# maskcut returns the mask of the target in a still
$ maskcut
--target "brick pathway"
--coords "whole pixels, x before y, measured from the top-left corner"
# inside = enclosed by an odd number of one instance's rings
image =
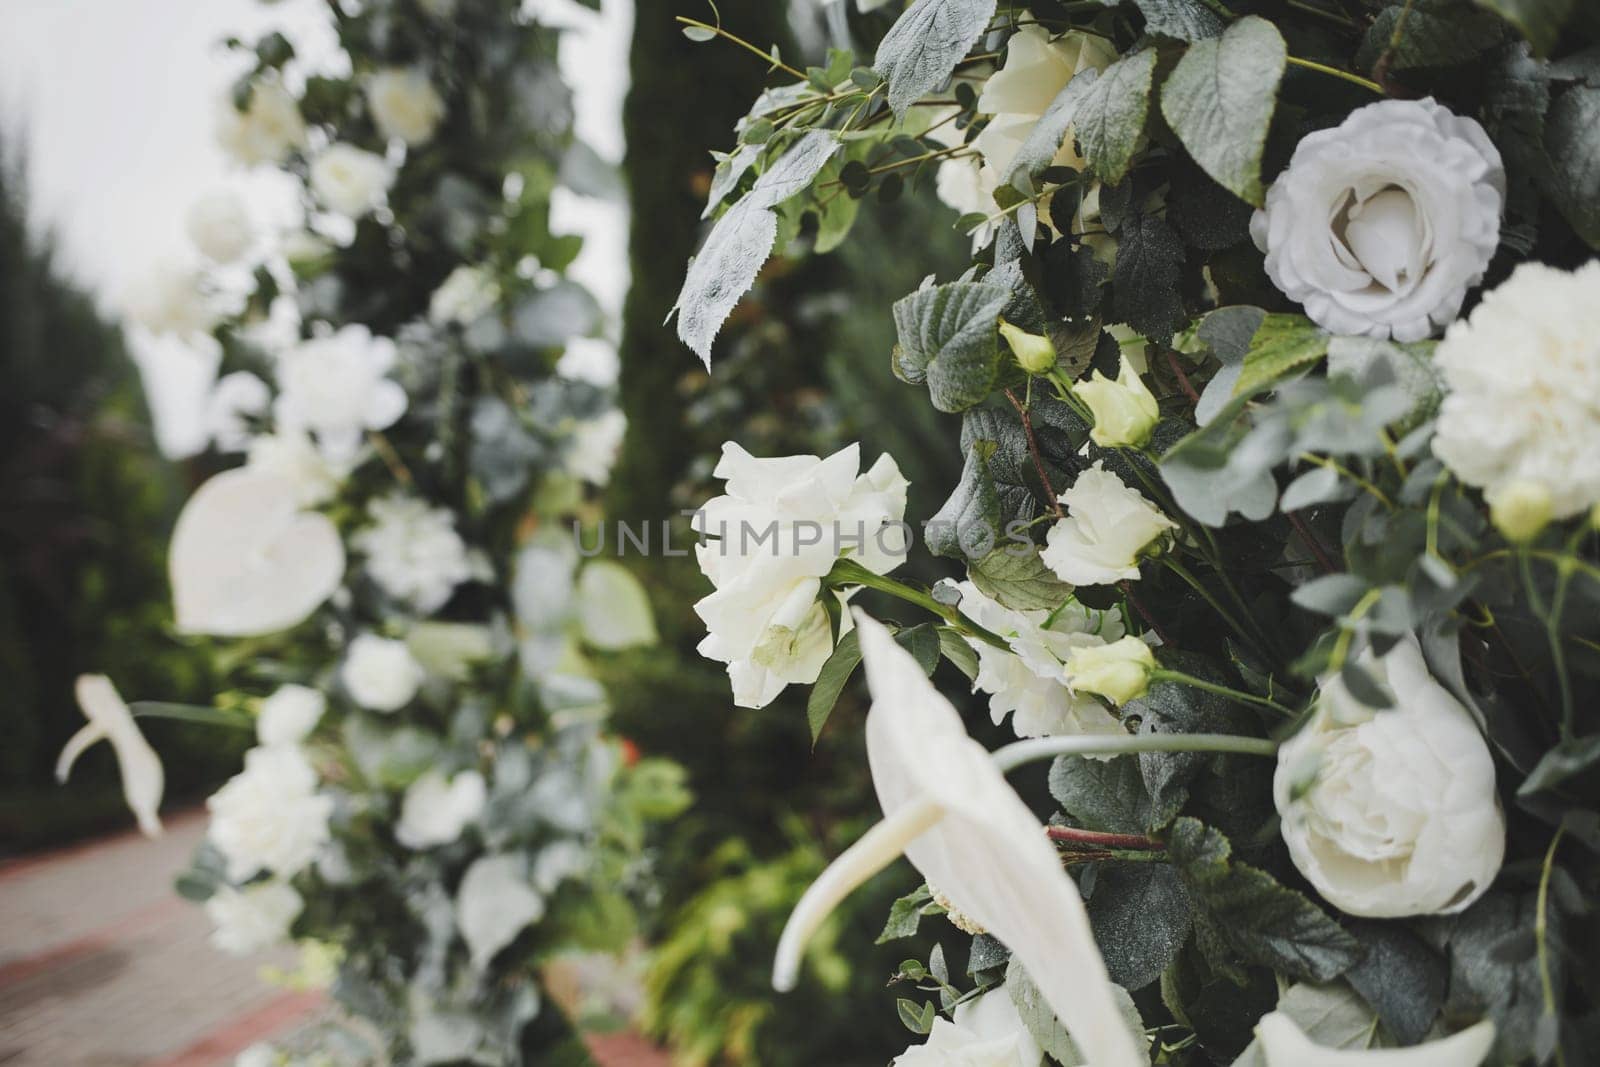
[[[166,835],[155,841],[131,834],[0,864],[0,1067],[227,1067],[240,1050],[256,1041],[282,1039],[326,1012],[322,995],[289,992],[262,982],[258,974],[264,965],[292,966],[293,949],[242,960],[221,954],[208,944],[210,925],[202,909],[175,896],[171,884],[204,834],[204,814],[193,812],[166,819]],[[669,1058],[642,1039],[626,1034],[592,1038],[591,1047],[602,1067],[669,1067]]]

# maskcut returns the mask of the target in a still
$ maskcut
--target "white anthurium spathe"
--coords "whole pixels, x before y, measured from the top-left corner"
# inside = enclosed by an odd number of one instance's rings
[[[780,992],[794,987],[807,940],[848,893],[903,853],[957,909],[1009,947],[1088,1061],[1099,1067],[1140,1067],[1149,1061],[1128,1030],[1089,925],[1082,899],[1037,819],[1007,783],[989,753],[967,735],[957,710],[935,689],[913,657],[876,621],[857,611],[856,620],[872,703],[866,725],[869,766],[885,818],[831,864],[806,892],[791,915],[779,943],[772,981]]]
[[[480,817],[487,799],[487,788],[483,776],[475,770],[466,770],[447,779],[438,770],[425,773],[407,788],[395,834],[399,843],[410,849],[419,850],[449,844],[459,839],[464,830]]]
[[[1486,1020],[1451,1036],[1405,1048],[1364,1050],[1352,1049],[1330,1049],[1316,1045],[1285,1012],[1276,1011],[1263,1017],[1254,1030],[1267,1067],[1477,1067],[1485,1061],[1494,1043],[1496,1029],[1491,1021]]]
[[[456,897],[457,926],[469,949],[473,967],[483,971],[498,952],[511,943],[524,928],[542,918],[546,909],[545,898],[533,887],[525,862],[519,857],[506,854],[481,856],[465,872]]]
[[[118,764],[125,798],[143,833],[152,838],[161,834],[162,828],[158,813],[164,789],[164,771],[158,756],[139,730],[130,710],[119,695],[110,679],[103,675],[82,675],[75,682],[76,700],[89,722],[70,738],[60,754],[55,771],[58,782],[66,782],[78,757],[97,741],[106,740],[111,744]]]
[[[345,571],[344,548],[334,524],[324,515],[301,510],[295,487],[286,479],[246,467],[218,473],[201,486],[187,502],[176,524],[168,557],[177,627],[184,632],[229,637],[247,637],[281,631],[302,622],[338,589]]]
[[[1043,1058],[1042,1050],[1024,1024],[1008,991],[1002,987],[960,1004],[955,1010],[953,1020],[936,1017],[926,1042],[911,1047],[892,1061],[892,1067],[1039,1067]]]
[[[577,611],[579,627],[585,642],[595,648],[608,651],[655,644],[658,636],[648,598],[642,585],[625,567],[613,561],[597,560],[587,563],[579,577],[577,587]]]

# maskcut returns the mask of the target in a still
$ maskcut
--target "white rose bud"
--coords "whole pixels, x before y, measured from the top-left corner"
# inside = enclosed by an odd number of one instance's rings
[[[1152,651],[1144,641],[1137,637],[1129,635],[1109,644],[1076,648],[1069,655],[1063,667],[1068,685],[1075,691],[1100,695],[1120,706],[1143,695],[1148,689],[1151,674],[1157,667]]]
[[[1113,382],[1097,370],[1089,381],[1076,383],[1072,392],[1090,408],[1095,422],[1090,434],[1094,443],[1104,448],[1120,447],[1139,448],[1147,444],[1159,417],[1159,408],[1156,400],[1125,356],[1121,359],[1118,378]]]
[[[362,707],[381,712],[393,712],[406,705],[416,694],[424,678],[424,672],[403,641],[387,639],[371,634],[361,634],[352,641],[340,673],[340,679],[352,699]]]
[[[1519,481],[1505,486],[1489,496],[1491,520],[1506,539],[1514,543],[1525,543],[1536,537],[1550,522],[1553,512],[1553,500],[1549,489],[1539,482]]]
[[[999,330],[1014,354],[1020,366],[1031,374],[1044,374],[1056,365],[1057,353],[1053,344],[1048,337],[1031,334],[1012,324],[1001,321]]]
[[[1395,700],[1391,710],[1375,710],[1358,703],[1338,677],[1324,678],[1311,720],[1279,750],[1273,795],[1282,820],[1282,833],[1295,865],[1327,901],[1349,914],[1377,918],[1460,912],[1487,891],[1501,865],[1505,846],[1505,823],[1496,792],[1493,760],[1473,718],[1428,672],[1415,639],[1407,637],[1381,658],[1365,652],[1357,663],[1376,675]]]
[[[431,140],[447,106],[423,71],[412,69],[388,69],[375,74],[369,81],[366,90],[369,109],[379,130],[386,138],[398,139],[413,147]]]
[[[1139,560],[1176,525],[1137,491],[1126,486],[1115,474],[1105,471],[1100,461],[1079,475],[1073,486],[1059,496],[1069,510],[1067,517],[1053,524],[1047,536],[1047,544],[1039,558],[1063,580],[1076,585],[1110,584],[1139,578]]]
[[[1479,282],[1497,246],[1506,179],[1500,155],[1479,124],[1429,100],[1385,100],[1356,110],[1337,128],[1315,132],[1300,141],[1288,166],[1268,191],[1265,208],[1255,214],[1250,227],[1257,246],[1266,254],[1265,269],[1279,289],[1303,306],[1311,319],[1332,332],[1408,342],[1424,339],[1454,319],[1469,288]]]
[[[313,159],[309,174],[311,188],[323,205],[333,212],[351,219],[359,219],[385,203],[387,194],[395,179],[395,171],[383,157],[341,142],[330,145]]]
[[[282,686],[262,702],[257,721],[257,737],[263,746],[297,745],[308,737],[324,713],[326,704],[324,694],[313,688],[295,683]]]
[[[243,257],[254,242],[254,232],[249,212],[242,197],[230,190],[220,190],[202,197],[191,206],[186,219],[186,228],[190,239],[202,255],[219,264],[233,263]]]

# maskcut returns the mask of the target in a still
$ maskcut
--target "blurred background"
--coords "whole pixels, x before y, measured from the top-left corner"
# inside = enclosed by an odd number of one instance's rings
[[[124,342],[118,311],[143,270],[182,247],[189,205],[218,187],[243,191],[263,219],[293,208],[271,177],[228,170],[212,140],[213,103],[235,75],[220,40],[282,28],[302,56],[338,65],[322,0],[2,0],[0,13],[0,401],[0,675],[5,681],[0,781],[0,944],[28,918],[7,888],[68,845],[127,825],[110,752],[91,752],[66,790],[50,778],[56,752],[83,720],[71,699],[71,679],[84,671],[110,672],[126,692],[209,704],[208,662],[172,633],[163,556],[175,513],[200,476],[185,463],[206,379],[184,360]],[[709,14],[700,0],[605,0],[596,13],[567,0],[540,0],[542,15],[572,24],[561,63],[576,96],[578,135],[621,170],[617,188],[555,204],[555,227],[586,237],[576,275],[621,322],[621,399],[630,427],[606,500],[613,519],[656,522],[717,493],[710,471],[725,439],[763,455],[829,452],[859,439],[866,462],[889,450],[913,483],[909,522],[931,516],[960,473],[953,428],[890,374],[890,303],[932,272],[948,276],[963,265],[965,243],[930,195],[862,206],[855,236],[831,255],[771,262],[724,332],[712,376],[662,323],[700,238],[714,150],[733,147],[732,126],[769,78],[762,62],[731,46],[685,40],[673,16]],[[916,877],[899,865],[851,900],[799,993],[777,1000],[767,986],[772,947],[789,908],[828,858],[857,836],[875,814],[861,741],[862,693],[848,693],[813,752],[800,691],[760,711],[732,708],[725,674],[693,652],[704,631],[689,606],[709,589],[690,559],[627,559],[653,597],[663,643],[608,662],[616,728],[645,750],[686,764],[698,802],[658,842],[659,898],[638,1026],[682,1064],[880,1064],[906,1044],[886,982],[897,962],[927,949],[901,941],[868,955],[893,898],[914,888]],[[828,46],[848,47],[863,18],[845,3],[722,0],[722,24],[746,38],[815,64]],[[189,806],[237,768],[238,751],[214,733],[160,722],[149,733],[166,760],[169,808]],[[40,1009],[6,996],[35,957],[0,950],[0,1063],[56,1062],[28,1056],[27,1023]],[[966,688],[955,672],[937,679],[948,693]],[[228,1062],[203,1050],[185,1063]]]

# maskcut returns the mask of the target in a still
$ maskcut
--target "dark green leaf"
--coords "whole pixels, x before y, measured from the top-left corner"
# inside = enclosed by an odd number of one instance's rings
[[[1253,336],[1244,358],[1243,369],[1234,389],[1234,396],[1251,396],[1274,385],[1290,374],[1323,358],[1327,352],[1331,335],[1300,315],[1275,313],[1266,315]]]
[[[1186,41],[1198,41],[1220,35],[1224,28],[1224,21],[1202,0],[1134,0],[1135,5],[1145,17],[1147,33]]]
[[[975,680],[979,667],[977,653],[967,641],[957,632],[947,627],[942,627],[939,631],[940,648],[941,654],[966,676],[969,681]]]
[[[1086,907],[1112,982],[1134,992],[1155,981],[1176,957],[1190,931],[1190,899],[1181,879],[1175,869],[1163,863],[1103,864]]]
[[[1546,123],[1545,142],[1551,160],[1547,191],[1569,223],[1592,248],[1600,249],[1600,88],[1577,86],[1562,94],[1551,107]]]
[[[1089,67],[1076,75],[1058,93],[1032,128],[1012,159],[1006,178],[1007,185],[1030,197],[1038,191],[1038,182],[1057,156],[1067,134],[1098,79],[1098,71]]]
[[[159,718],[252,731],[256,722],[249,714],[239,711],[203,706],[154,701],[136,701],[129,704],[129,710],[134,717]]]
[[[1432,1026],[1445,995],[1447,968],[1444,958],[1413,932],[1399,923],[1367,921],[1352,925],[1351,932],[1367,949],[1367,955],[1343,976],[1376,1012],[1384,1025],[1402,1044],[1410,1045],[1420,1041]]]
[[[1561,30],[1575,9],[1579,0],[1475,0],[1478,6],[1493,12],[1511,24],[1533,47],[1536,54],[1544,56],[1556,49]]]
[[[829,658],[823,665],[808,697],[807,716],[813,742],[818,738],[842,691],[861,659],[858,634],[853,630],[843,636]]]
[[[995,550],[1001,524],[1000,502],[982,449],[975,447],[968,450],[961,478],[952,494],[927,524],[925,536],[928,549],[936,555],[960,559],[981,560]]]
[[[969,566],[969,576],[979,591],[1009,608],[1016,610],[1052,610],[1060,606],[1072,593],[1072,587],[1062,581],[1040,560],[1037,547],[1030,544],[1025,546],[1009,542]]]
[[[1183,244],[1165,220],[1154,214],[1138,214],[1126,220],[1118,231],[1118,252],[1113,275],[1112,319],[1127,324],[1140,334],[1159,343],[1167,343],[1187,317],[1179,290],[1180,273],[1185,254]]]
[[[919,928],[921,919],[926,913],[925,909],[932,900],[932,893],[924,883],[911,893],[896,899],[893,903],[885,926],[876,943],[880,944],[915,935]]]
[[[1176,814],[1184,799],[1181,794],[1169,792],[1162,807],[1155,805],[1146,787],[1136,758],[1121,756],[1108,759],[1091,759],[1075,756],[1062,756],[1053,761],[1048,780],[1051,793],[1064,811],[1085,828],[1101,831],[1123,833],[1144,833],[1161,828]]]
[[[926,622],[900,630],[894,635],[896,643],[910,653],[926,674],[931,676],[938,662],[940,654],[940,643],[938,631],[935,624],[931,622]]]
[[[1517,793],[1524,796],[1551,789],[1600,764],[1600,734],[1586,737],[1566,739],[1547,751],[1520,787]]]
[[[1359,70],[1370,72],[1385,54],[1389,69],[1396,70],[1450,66],[1471,60],[1498,44],[1504,37],[1504,26],[1494,15],[1480,11],[1475,12],[1440,0],[1419,0],[1411,5],[1394,3],[1382,10],[1367,32],[1355,62]]]
[[[913,384],[927,383],[934,408],[953,413],[972,406],[986,397],[994,384],[999,358],[997,326],[1000,313],[1011,297],[1006,288],[979,282],[955,282],[940,286],[924,287],[894,303],[893,312],[899,341],[894,358],[899,375]]]

